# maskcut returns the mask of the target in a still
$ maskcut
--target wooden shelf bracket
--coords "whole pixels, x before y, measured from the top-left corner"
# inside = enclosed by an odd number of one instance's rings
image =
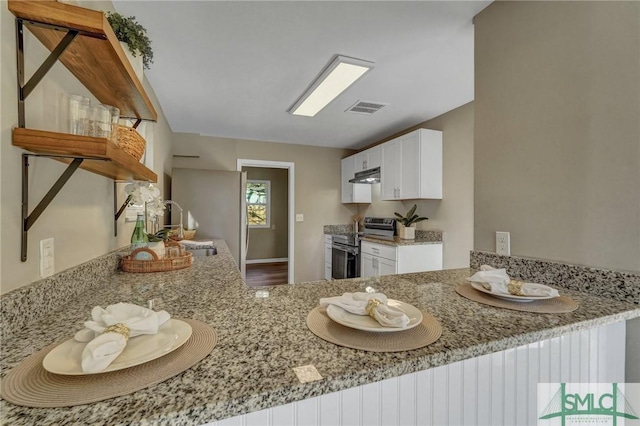
[[[22,19],[16,19],[16,36],[17,58],[18,90],[18,126],[24,128],[26,124],[25,121],[25,108],[24,101],[56,62],[69,45],[80,32],[70,29],[55,28],[62,31],[64,30],[68,32],[56,47],[48,56],[25,85],[24,81],[25,77],[24,58],[24,28]],[[36,25],[35,22],[30,24]]]
[[[105,160],[100,158],[86,157],[73,157],[58,155],[50,155],[23,153],[22,156],[22,227],[21,250],[21,262],[27,261],[27,243],[28,231],[79,167],[85,159],[94,160]],[[29,215],[29,192],[28,179],[29,157],[64,158],[72,158],[71,162],[39,203]]]

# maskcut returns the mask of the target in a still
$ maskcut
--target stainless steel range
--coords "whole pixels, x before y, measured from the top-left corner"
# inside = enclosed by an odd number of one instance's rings
[[[332,278],[336,279],[353,278],[360,276],[360,237],[365,236],[393,240],[395,234],[396,222],[394,218],[382,218],[366,217],[364,220],[364,232],[347,235],[332,235]]]
[[[377,238],[382,239],[393,240],[396,232],[396,220],[393,218],[385,218],[365,217],[364,222],[364,231],[363,235]]]

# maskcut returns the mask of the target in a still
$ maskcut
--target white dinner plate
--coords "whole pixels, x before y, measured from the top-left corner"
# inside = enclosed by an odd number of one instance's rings
[[[479,283],[474,282],[470,282],[471,286],[475,289],[482,292],[498,298],[510,301],[523,302],[529,302],[537,300],[542,300],[554,298],[559,296],[520,296],[508,294],[499,293],[495,293],[485,288]]]
[[[384,327],[379,322],[367,315],[358,315],[350,313],[342,308],[330,304],[327,308],[327,315],[334,321],[342,325],[359,330],[375,332],[393,332],[404,331],[415,327],[421,323],[423,318],[421,311],[412,305],[392,299],[388,299],[388,305],[402,310],[409,318],[409,324],[405,329],[390,327]]]
[[[43,367],[49,372],[62,375],[78,375],[99,374],[129,368],[161,357],[175,350],[184,344],[192,334],[192,328],[188,323],[175,319],[171,319],[160,327],[158,332],[154,335],[143,335],[130,338],[124,350],[105,370],[95,373],[86,373],[82,371],[81,362],[81,355],[87,343],[78,342],[73,338],[56,347],[46,355],[43,361]]]

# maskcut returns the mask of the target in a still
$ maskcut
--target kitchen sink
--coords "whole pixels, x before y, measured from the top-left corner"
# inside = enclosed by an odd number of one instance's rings
[[[209,248],[189,249],[185,249],[191,252],[194,257],[205,257],[215,255],[217,254],[217,250],[214,246],[214,248]]]

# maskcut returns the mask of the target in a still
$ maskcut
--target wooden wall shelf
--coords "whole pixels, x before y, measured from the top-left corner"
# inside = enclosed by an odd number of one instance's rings
[[[8,8],[16,17],[23,20],[25,26],[52,52],[67,33],[46,25],[80,31],[79,36],[68,46],[59,59],[100,102],[118,107],[122,117],[157,121],[157,114],[141,83],[135,74],[121,46],[103,13],[96,11],[54,1],[41,1],[9,0]]]
[[[66,134],[22,128],[13,128],[13,145],[37,154],[51,154],[69,156],[68,160],[62,157],[57,160],[69,163],[75,157],[87,157],[103,160],[93,160],[87,159],[81,164],[81,168],[117,181],[138,180],[142,181],[157,182],[157,175],[108,139]]]

